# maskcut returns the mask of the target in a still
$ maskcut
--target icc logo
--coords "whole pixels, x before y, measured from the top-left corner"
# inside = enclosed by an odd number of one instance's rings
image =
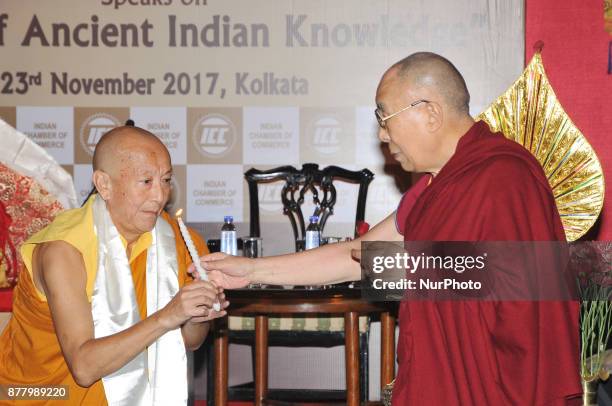
[[[93,156],[93,153],[96,145],[102,136],[102,135],[116,127],[121,125],[119,121],[112,115],[104,113],[99,113],[88,117],[83,123],[80,129],[80,139],[83,149]]]
[[[233,123],[225,116],[218,114],[210,114],[200,118],[193,129],[192,138],[196,147],[203,155],[216,156],[223,156],[231,149],[235,141],[236,132]]]
[[[322,117],[315,120],[312,130],[312,139],[313,147],[319,152],[326,155],[335,153],[339,151],[341,146],[340,138],[342,134],[342,129],[339,121],[333,117]]]
[[[282,206],[281,195],[284,184],[284,182],[274,182],[272,183],[262,183],[258,185],[258,191],[259,205],[261,209],[267,212],[276,213],[282,213]]]

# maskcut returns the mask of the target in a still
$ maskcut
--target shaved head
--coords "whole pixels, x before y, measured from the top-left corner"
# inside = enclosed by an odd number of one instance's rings
[[[377,109],[375,113],[379,123],[378,137],[384,143],[388,144],[390,155],[408,172],[419,172],[438,173],[454,153],[459,138],[475,123],[469,113],[469,104],[470,96],[463,77],[451,62],[439,55],[429,52],[420,52],[412,54],[396,63],[385,72],[377,88],[376,99]]]
[[[125,126],[113,129],[102,137],[96,146],[93,159],[93,182],[100,197],[104,200],[113,222],[122,236],[130,243],[135,241],[140,235],[153,229],[156,221],[167,202],[171,192],[172,170],[170,155],[166,147],[154,134],[137,127]]]
[[[433,90],[443,98],[449,108],[458,113],[469,114],[469,106],[470,96],[465,82],[462,76],[455,66],[447,59],[434,53],[428,52],[420,52],[409,55],[392,66],[389,71],[397,74],[397,78],[409,85],[412,89],[424,88],[428,88]]]
[[[139,127],[127,126],[117,127],[103,135],[96,146],[93,157],[93,171],[100,170],[109,173],[113,172],[117,168],[117,164],[121,162],[120,156],[130,153],[133,149],[146,144],[155,146],[156,145],[161,147],[167,152],[165,145],[153,134]]]

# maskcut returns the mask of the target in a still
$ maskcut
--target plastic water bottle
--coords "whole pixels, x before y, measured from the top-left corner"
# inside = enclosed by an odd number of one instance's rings
[[[320,229],[318,224],[318,220],[319,220],[318,216],[310,216],[310,222],[306,230],[305,243],[305,250],[307,250],[319,247],[320,243]]]
[[[221,244],[220,251],[227,254],[232,255],[237,255],[237,244],[236,229],[233,223],[233,216],[224,216],[224,224],[221,230]]]

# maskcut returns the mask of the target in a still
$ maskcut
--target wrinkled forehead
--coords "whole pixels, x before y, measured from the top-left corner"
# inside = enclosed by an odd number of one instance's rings
[[[140,144],[139,146],[123,148],[119,151],[117,158],[117,162],[120,172],[134,174],[161,173],[161,174],[172,171],[170,156],[166,148],[162,145],[151,144],[147,145]]]

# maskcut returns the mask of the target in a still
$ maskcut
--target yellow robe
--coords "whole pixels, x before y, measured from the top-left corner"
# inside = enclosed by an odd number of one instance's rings
[[[66,211],[57,216],[53,223],[30,238],[22,247],[21,252],[27,271],[21,273],[19,281],[14,290],[13,314],[0,339],[0,385],[68,385],[69,399],[61,404],[98,406],[107,404],[101,379],[88,388],[80,387],[74,380],[63,357],[55,332],[49,308],[45,297],[34,285],[32,279],[32,255],[35,245],[49,241],[62,240],[68,242],[81,252],[84,259],[87,276],[86,292],[90,302],[94,284],[97,266],[97,239],[93,232],[92,199],[81,208]],[[132,251],[130,262],[139,310],[142,319],[146,318],[146,250],[152,241],[148,232],[139,238]],[[176,236],[177,257],[179,262],[179,285],[182,286],[192,279],[185,271],[191,260],[181,237],[178,224],[165,213],[164,217],[172,226]],[[58,403],[50,401],[0,401],[0,405],[50,405]],[[195,232],[189,230],[200,255],[208,253],[205,242]]]

